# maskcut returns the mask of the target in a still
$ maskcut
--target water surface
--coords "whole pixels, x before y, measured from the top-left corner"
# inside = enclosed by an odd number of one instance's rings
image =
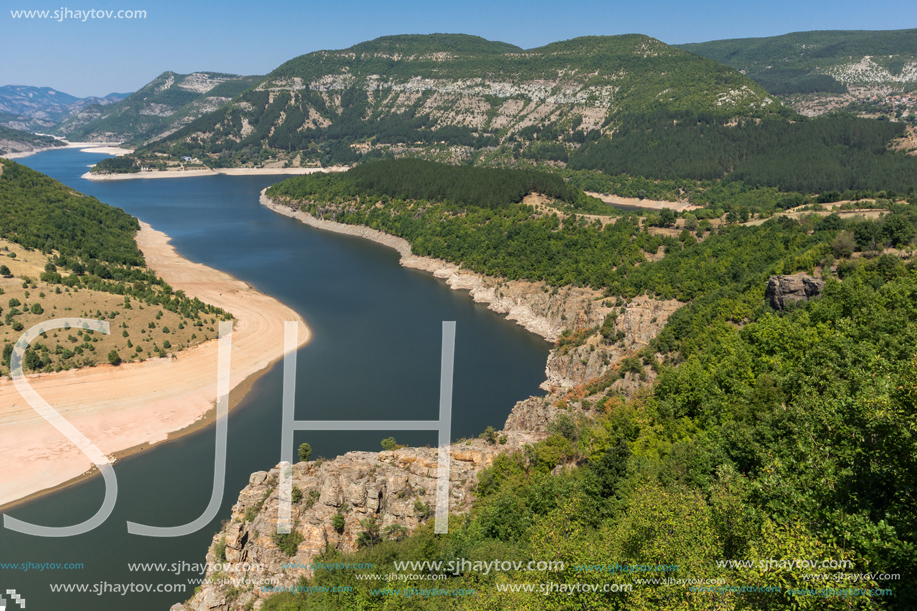
[[[454,291],[428,273],[401,268],[396,251],[362,239],[319,231],[259,206],[258,193],[284,176],[235,176],[94,182],[81,179],[88,166],[105,156],[68,150],[39,153],[20,162],[124,210],[171,236],[174,247],[186,258],[223,270],[287,304],[302,315],[313,332],[313,340],[298,352],[296,413],[298,419],[437,419],[441,322],[457,321],[453,410],[453,438],[476,436],[489,425],[500,428],[515,402],[540,391],[549,344],[469,299],[465,291]],[[119,484],[118,505],[104,526],[83,536],[64,539],[35,538],[0,529],[0,563],[83,563],[84,569],[27,571],[0,568],[0,589],[15,589],[26,598],[30,609],[104,610],[163,610],[190,597],[194,588],[187,580],[199,576],[189,571],[131,572],[127,563],[198,563],[253,471],[270,469],[279,462],[282,369],[280,363],[259,379],[230,417],[226,491],[220,513],[210,526],[193,535],[166,540],[127,535],[126,520],[167,527],[193,521],[207,506],[213,474],[214,437],[211,428],[119,462],[115,467]],[[90,479],[9,511],[16,518],[46,525],[73,525],[96,513],[105,490],[100,479]],[[351,450],[380,450],[379,440],[390,435],[410,445],[436,445],[435,432],[298,432],[294,443],[310,442],[314,457],[332,457]],[[156,588],[187,587],[184,592],[115,593],[117,583]],[[51,584],[86,584],[89,593],[51,593]]]

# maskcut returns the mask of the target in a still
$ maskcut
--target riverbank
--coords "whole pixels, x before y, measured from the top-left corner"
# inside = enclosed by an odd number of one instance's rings
[[[9,159],[16,159],[28,157],[35,154],[51,150],[58,150],[72,148],[79,148],[81,152],[94,153],[103,153],[118,156],[132,152],[132,150],[121,148],[118,143],[84,142],[69,142],[65,140],[60,140],[66,144],[62,146],[44,147],[40,147],[33,150],[7,154],[2,157]]]
[[[163,358],[134,363],[28,376],[33,389],[107,455],[118,457],[137,452],[208,425],[215,418],[217,339],[178,353],[174,359]],[[257,377],[283,356],[283,323],[290,320],[299,322],[299,347],[310,341],[311,333],[300,315],[285,305],[225,273],[184,259],[174,250],[165,234],[143,223],[136,239],[147,260],[147,265],[175,289],[234,314],[230,387],[230,408],[236,405]],[[5,458],[0,467],[0,507],[69,484],[91,472],[92,463],[24,401],[10,379],[0,380],[0,450]]]
[[[87,171],[81,178],[94,181],[113,181],[143,179],[182,178],[222,175],[237,176],[278,175],[302,175],[329,172],[344,172],[351,168],[344,166],[333,166],[328,168],[219,168],[215,169],[207,168],[142,172],[122,174],[95,174]]]

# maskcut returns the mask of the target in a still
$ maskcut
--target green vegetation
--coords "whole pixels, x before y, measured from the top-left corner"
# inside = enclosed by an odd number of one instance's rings
[[[388,36],[340,51],[318,51],[287,62],[230,104],[201,117],[167,137],[137,151],[144,163],[190,155],[212,166],[260,165],[270,159],[328,164],[356,162],[392,155],[408,146],[411,156],[449,157],[449,147],[462,147],[507,161],[520,158],[566,160],[569,151],[586,137],[575,98],[559,100],[564,109],[551,124],[530,126],[540,137],[529,145],[527,135],[515,125],[519,116],[497,129],[488,125],[510,99],[529,104],[534,101],[528,93],[497,95],[458,92],[446,95],[436,109],[427,106],[435,88],[424,89],[419,97],[394,105],[387,95],[366,95],[370,80],[380,77],[399,86],[417,78],[437,80],[436,88],[453,87],[458,79],[486,79],[521,87],[561,78],[580,89],[578,97],[608,108],[603,129],[615,118],[657,110],[718,112],[725,115],[768,116],[780,109],[758,85],[726,66],[673,48],[645,35],[578,38],[523,52],[511,45],[463,35]],[[486,109],[487,125],[479,126],[440,120],[469,97]],[[308,85],[325,79],[335,80],[334,95]],[[294,79],[307,85],[303,89],[289,86]],[[354,149],[355,144],[370,144],[370,148]]]
[[[906,191],[917,183],[917,158],[887,150],[888,143],[903,132],[905,126],[894,123],[854,118],[834,117],[789,122],[783,119],[744,122],[736,126],[727,126],[728,119],[690,113],[660,113],[629,118],[611,140],[598,138],[588,142],[570,158],[570,169],[598,169],[609,175],[624,174],[652,179],[741,180],[747,185],[807,193],[853,189]]]
[[[298,456],[300,461],[304,462],[309,461],[312,453],[312,449],[309,443],[302,443],[298,448]]]
[[[0,160],[0,246],[12,260],[0,269],[0,275],[17,278],[15,287],[7,286],[9,305],[0,324],[0,334],[13,341],[25,327],[40,323],[43,317],[58,317],[65,312],[85,318],[117,320],[121,333],[100,337],[78,330],[77,334],[56,332],[34,342],[26,364],[29,369],[49,372],[107,362],[113,365],[140,357],[146,347],[147,356],[164,356],[174,343],[179,349],[194,342],[193,327],[203,328],[205,319],[212,325],[217,317],[228,319],[229,314],[176,291],[146,267],[133,237],[139,227],[137,220],[120,210],[101,203],[97,199],[80,194],[50,178],[11,161]],[[129,329],[135,322],[146,327],[131,339]],[[158,311],[154,320],[152,311],[140,312],[144,306],[154,306]],[[168,337],[158,346],[153,335],[161,333]],[[22,247],[18,256],[10,247]]]
[[[49,136],[42,136],[23,131],[10,128],[0,125],[0,155],[23,150],[30,150],[36,147],[57,147],[66,145],[62,142]]]
[[[823,296],[786,313],[775,312],[764,302],[761,278],[724,281],[724,290],[684,308],[666,328],[672,345],[653,348],[675,357],[660,366],[656,384],[627,402],[605,389],[586,390],[590,403],[605,407],[595,418],[560,417],[551,428],[553,436],[514,454],[500,456],[479,476],[474,506],[469,516],[451,516],[449,535],[436,537],[428,524],[401,541],[375,540],[371,524],[364,524],[365,549],[345,558],[332,551],[321,561],[372,562],[374,574],[395,572],[395,561],[512,560],[565,562],[562,572],[452,572],[435,587],[475,589],[475,596],[448,598],[449,609],[632,609],[689,608],[904,609],[917,602],[917,524],[912,483],[917,477],[917,416],[917,266],[885,254],[873,259],[855,259],[837,267],[842,279],[829,278]],[[635,584],[635,574],[581,570],[577,565],[676,564],[679,570],[660,577],[722,579],[726,585],[780,586],[781,592],[697,593],[682,585],[637,585],[628,593],[550,594],[499,591],[497,585],[542,582]],[[406,598],[386,595],[356,578],[355,572],[321,570],[300,585],[354,588],[346,593],[279,594],[268,599],[266,610],[404,608]],[[828,574],[833,588],[839,573],[899,573],[901,580],[863,579],[857,588],[893,588],[893,597],[808,597],[789,594],[790,588],[811,589],[814,573]],[[761,568],[760,561],[797,559],[850,561],[848,568]],[[443,609],[443,598],[409,598],[411,609]],[[753,567],[741,570],[716,565],[721,560],[751,560]],[[789,251],[775,264],[789,270],[799,258]],[[721,244],[723,250],[744,248],[740,240]],[[772,222],[765,227],[779,234],[790,230]],[[889,218],[914,218],[910,208]],[[572,467],[552,474],[558,464]]]
[[[203,78],[217,83],[211,89],[203,93],[180,86],[185,79],[191,76],[165,72],[136,92],[114,104],[97,108],[100,116],[81,126],[77,117],[61,124],[57,129],[71,140],[91,139],[103,134],[107,136],[115,134],[129,146],[137,146],[162,135],[172,126],[200,116],[203,108],[213,108],[214,101],[219,104],[237,96],[261,79],[256,76],[241,76],[208,72],[196,73],[197,78]],[[155,108],[155,112],[148,112],[151,107]]]
[[[778,95],[819,92],[846,93],[847,87],[825,72],[836,66],[859,61],[867,55],[894,76],[899,76],[904,64],[917,58],[917,29],[890,31],[824,31],[798,32],[780,36],[746,39],[733,39],[678,45],[682,49],[704,56],[743,71],[770,92]]]
[[[406,238],[415,254],[436,257],[459,263],[473,270],[510,279],[542,280],[554,285],[587,285],[608,290],[609,295],[635,296],[644,293],[683,300],[695,299],[723,287],[725,279],[739,283],[772,272],[776,264],[791,254],[801,257],[785,270],[811,269],[818,261],[817,254],[847,225],[837,217],[831,217],[831,224],[817,223],[818,233],[810,233],[813,225],[784,220],[760,226],[726,225],[699,244],[654,234],[632,214],[605,225],[573,215],[561,221],[557,215],[541,215],[525,204],[507,203],[498,207],[424,200],[402,199],[415,193],[407,187],[401,191],[393,186],[400,170],[415,166],[402,162],[376,162],[339,174],[294,177],[270,187],[268,195],[300,205],[311,214],[343,223],[364,225]],[[370,169],[391,179],[389,195],[380,195],[372,188],[362,190],[352,177]],[[645,265],[646,253],[655,253],[662,244],[668,255],[661,261]],[[471,181],[484,169],[462,167],[463,175]],[[903,223],[913,226],[913,214],[902,209]],[[422,166],[435,173],[437,164],[426,164]],[[411,174],[411,180],[423,181],[422,174]]]

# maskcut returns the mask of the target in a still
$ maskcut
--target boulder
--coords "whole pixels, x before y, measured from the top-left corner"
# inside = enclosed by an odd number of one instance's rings
[[[806,274],[770,276],[765,295],[773,307],[778,310],[784,310],[788,302],[796,303],[808,300],[819,295],[825,289],[825,282],[821,280]]]

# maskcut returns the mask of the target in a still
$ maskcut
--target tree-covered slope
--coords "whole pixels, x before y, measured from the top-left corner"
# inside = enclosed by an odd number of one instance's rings
[[[404,160],[362,165],[347,173],[296,177],[273,186],[268,195],[335,221],[371,226],[406,238],[416,253],[442,257],[479,272],[564,285],[583,284],[604,288],[612,322],[640,294],[686,301],[644,351],[609,368],[601,378],[546,398],[558,411],[546,439],[514,454],[498,456],[478,477],[471,514],[451,517],[448,535],[434,535],[428,523],[409,536],[370,517],[360,523],[359,552],[344,555],[330,545],[318,561],[351,563],[348,570],[318,570],[296,590],[271,596],[263,608],[278,611],[384,609],[771,609],[911,609],[917,599],[917,503],[913,483],[917,477],[917,262],[881,250],[912,253],[917,229],[917,202],[886,204],[886,215],[873,219],[816,214],[796,220],[783,216],[758,225],[722,224],[711,231],[666,240],[649,232],[648,223],[628,214],[606,225],[580,217],[547,215],[519,202],[512,185],[525,185],[526,176],[504,169],[502,205],[452,200],[448,185],[462,186],[485,177],[481,168],[454,168],[440,175],[435,164]],[[764,294],[770,275],[800,272],[822,276],[822,295],[776,311]],[[462,562],[518,561],[503,571],[453,570],[399,562]],[[612,384],[626,374],[656,381],[631,397],[624,397]],[[224,590],[230,609],[242,608],[246,585]],[[520,568],[550,560],[563,562],[562,569]],[[286,539],[285,552],[296,555],[298,541]],[[665,257],[650,258],[664,242]]]
[[[794,108],[814,113],[818,110],[845,108],[862,111],[882,111],[882,105],[873,104],[871,109],[861,106],[875,96],[883,97],[890,92],[908,92],[917,88],[917,29],[890,31],[824,31],[798,32],[774,37],[722,40],[680,45],[679,48],[716,60],[741,71],[772,93],[792,100]],[[818,104],[821,98],[836,96],[850,96],[830,105]]]
[[[207,72],[199,72],[186,75],[165,72],[139,90],[118,103],[108,106],[91,105],[56,128],[56,132],[72,140],[115,141],[136,145],[163,137],[204,114],[222,106],[247,88],[257,82],[258,78]]]
[[[367,156],[413,154],[453,161],[488,155],[508,160],[531,148],[534,135],[540,144],[564,151],[574,148],[591,131],[606,135],[616,128],[615,118],[657,110],[710,112],[731,116],[769,116],[781,108],[762,88],[732,69],[641,35],[579,38],[528,50],[465,35],[390,36],[338,51],[318,51],[287,62],[231,104],[201,118],[143,152],[149,154],[205,156],[212,165],[258,165],[271,158],[298,164],[322,162],[355,162]]]
[[[0,156],[12,153],[28,152],[39,149],[60,146],[64,146],[64,142],[48,136],[41,136],[19,130],[8,128],[0,125]]]

